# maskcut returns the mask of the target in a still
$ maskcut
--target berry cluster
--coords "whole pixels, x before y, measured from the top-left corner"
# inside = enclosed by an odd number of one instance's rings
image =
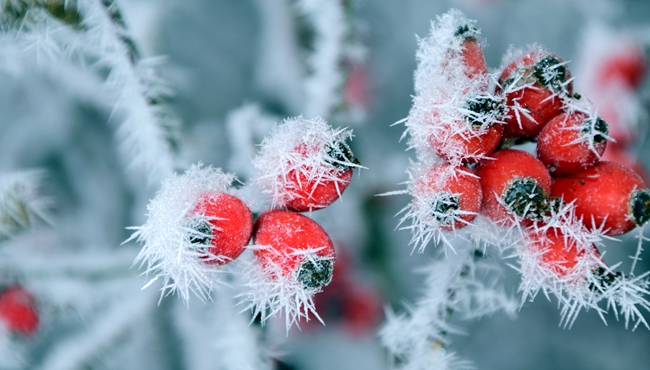
[[[421,41],[415,78],[416,95],[409,116],[405,121],[410,147],[416,150],[418,161],[412,164],[407,190],[400,192],[413,196],[400,222],[412,222],[403,228],[413,231],[412,245],[421,252],[431,240],[442,241],[454,249],[449,239],[466,227],[471,238],[503,246],[508,238],[495,241],[488,236],[496,230],[506,230],[510,238],[516,235],[514,245],[526,268],[521,270],[535,276],[525,281],[576,283],[582,280],[593,291],[604,294],[606,289],[626,280],[620,273],[614,273],[604,264],[596,247],[604,236],[620,235],[646,223],[650,217],[650,192],[639,175],[625,166],[600,160],[610,138],[607,122],[594,113],[589,101],[573,91],[573,79],[565,61],[538,45],[509,51],[494,80],[488,72],[475,23],[453,9],[434,23],[431,35]],[[511,147],[526,144],[518,150]]]
[[[194,166],[184,174],[164,181],[161,190],[148,206],[149,212],[147,223],[136,230],[131,239],[136,238],[145,245],[136,260],[147,264],[147,271],[157,274],[152,282],[160,277],[164,279],[163,291],[176,289],[184,299],[188,299],[190,290],[205,299],[218,280],[216,275],[224,271],[222,267],[238,258],[245,251],[252,237],[255,258],[249,265],[246,274],[251,291],[242,294],[250,299],[250,308],[264,320],[285,309],[288,327],[310,311],[315,314],[312,296],[331,281],[334,264],[334,246],[328,235],[314,220],[298,212],[313,211],[325,208],[339,198],[350,182],[354,167],[360,167],[346,142],[353,134],[347,130],[334,130],[322,119],[307,120],[299,117],[286,120],[279,124],[263,142],[259,154],[253,161],[258,171],[252,182],[267,196],[269,205],[257,207],[262,211],[255,222],[253,214],[243,199],[250,198],[251,187],[235,188],[231,186],[235,178],[216,169]]]

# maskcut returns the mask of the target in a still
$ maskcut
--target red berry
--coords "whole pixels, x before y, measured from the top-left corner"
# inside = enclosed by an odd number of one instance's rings
[[[332,279],[334,252],[333,244],[326,232],[313,220],[301,214],[289,211],[274,210],[263,213],[256,221],[253,237],[256,245],[270,247],[255,250],[255,254],[265,269],[277,267],[284,276],[289,276],[298,280],[305,289],[318,289],[328,284]],[[308,258],[307,254],[310,250],[314,253]]]
[[[36,305],[35,300],[29,292],[20,286],[14,286],[6,289],[0,293],[0,319],[11,332],[18,333],[26,336],[30,336],[34,334],[38,326],[39,320],[39,316],[36,310]]]
[[[483,200],[480,212],[495,222],[509,220],[513,214],[521,218],[539,219],[549,211],[548,193],[551,188],[551,178],[544,164],[531,154],[523,151],[512,149],[498,151],[492,154],[493,160],[487,160],[478,166],[476,173],[479,177],[483,195]]]
[[[605,121],[597,117],[591,117],[581,112],[563,113],[555,117],[543,128],[538,137],[537,146],[537,156],[548,168],[551,174],[555,176],[563,176],[579,172],[593,166],[604,152],[607,144],[608,126]]]
[[[647,66],[646,60],[642,50],[635,44],[629,46],[627,50],[619,54],[615,54],[604,61],[599,69],[598,74],[600,82],[604,85],[608,85],[614,83],[618,83],[634,89],[638,88],[641,84],[645,75]]]
[[[504,133],[505,138],[534,138],[541,130],[545,124],[561,112],[564,106],[563,97],[572,94],[571,74],[563,61],[557,56],[539,48],[534,48],[508,64],[504,69],[499,79],[499,84],[506,95],[506,105],[509,109],[508,115],[505,119],[506,125]]]
[[[532,246],[542,252],[542,263],[561,278],[571,273],[580,260],[586,253],[586,249],[579,249],[576,240],[566,235],[559,228],[548,228],[546,232],[534,231],[527,233]],[[598,254],[597,248],[591,244],[591,249],[594,253]]]
[[[450,123],[440,120],[435,112],[432,124],[436,125],[433,134],[429,136],[429,143],[439,157],[452,161],[457,158],[464,162],[474,162],[492,153],[498,146],[504,129],[502,124],[497,123],[503,118],[504,112],[503,101],[487,95],[479,95],[467,100],[463,108],[464,119]]]
[[[208,253],[219,258],[210,258],[206,255],[206,264],[225,264],[237,258],[244,250],[250,239],[253,228],[253,217],[249,208],[237,197],[217,191],[213,191],[202,194],[190,217],[199,215],[203,216],[200,221],[190,218],[189,225],[194,232],[190,239],[192,244],[206,246]]]
[[[343,142],[336,142],[332,144],[326,144],[322,147],[315,147],[309,148],[305,145],[298,146],[295,150],[303,158],[312,155],[318,155],[319,150],[325,151],[326,162],[317,164],[323,168],[316,170],[312,167],[303,165],[299,168],[290,170],[287,176],[283,179],[288,195],[285,200],[285,207],[290,210],[298,212],[311,211],[324,208],[336,201],[348,186],[353,174],[353,169],[346,163],[358,163],[347,144]]]
[[[594,166],[584,171],[569,177],[554,179],[551,194],[557,197],[562,197],[565,202],[575,202],[576,216],[581,218],[586,227],[591,228],[603,226],[606,235],[620,235],[646,223],[650,217],[650,192],[646,187],[639,175],[629,168],[610,162],[599,162]]]
[[[466,74],[470,79],[478,76],[486,76],[488,72],[487,66],[482,48],[476,37],[478,35],[478,31],[471,25],[465,25],[458,28],[455,35],[463,38],[463,42],[461,46],[462,50],[461,55]]]
[[[444,230],[461,229],[474,220],[480,209],[482,200],[482,190],[478,179],[471,171],[464,167],[456,167],[449,164],[435,165],[423,176],[418,179],[414,191],[414,197],[424,201],[427,212],[434,218],[437,225]]]

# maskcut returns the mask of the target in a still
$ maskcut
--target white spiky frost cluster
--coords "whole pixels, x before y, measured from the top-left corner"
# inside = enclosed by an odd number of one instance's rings
[[[325,182],[332,182],[337,186],[345,184],[339,173],[345,170],[337,168],[334,164],[349,168],[353,167],[362,168],[358,164],[351,162],[344,153],[346,140],[353,138],[352,131],[344,128],[334,129],[321,118],[306,119],[300,116],[286,119],[274,127],[271,133],[263,140],[258,155],[252,160],[258,176],[254,179],[262,192],[270,198],[273,207],[284,207],[288,201],[302,196],[298,192],[305,182],[316,185]]]
[[[491,124],[497,122],[498,118],[491,113],[479,114],[466,109],[466,103],[479,95],[487,95],[488,75],[468,77],[466,67],[463,63],[462,53],[463,47],[463,37],[456,35],[457,30],[463,26],[474,27],[475,22],[466,18],[460,11],[453,10],[437,18],[438,22],[433,22],[430,34],[426,38],[418,39],[419,47],[416,56],[418,64],[415,73],[415,94],[412,107],[405,121],[406,128],[404,136],[409,135],[408,146],[416,150],[418,158],[425,161],[437,157],[431,146],[431,137],[435,137],[439,147],[435,150],[446,153],[452,163],[460,164],[463,159],[481,159],[482,155],[475,153],[463,153],[458,144],[460,139],[474,137],[484,134]],[[465,117],[469,116],[481,126],[474,129]],[[472,36],[479,37],[481,32],[475,29]]]
[[[462,331],[450,324],[451,315],[460,314],[466,318],[480,317],[503,309],[510,315],[514,315],[518,305],[507,297],[497,286],[493,262],[489,263],[471,243],[457,243],[456,253],[450,254],[445,258],[436,260],[421,272],[426,274],[425,283],[426,289],[417,303],[413,306],[406,307],[406,312],[399,314],[387,309],[387,320],[380,332],[380,339],[398,362],[394,368],[402,370],[446,369],[460,369],[473,368],[470,363],[456,357],[454,353],[447,351],[444,347],[450,342],[448,334],[457,334]]]
[[[233,175],[223,173],[218,169],[198,165],[192,167],[183,175],[176,175],[164,181],[160,190],[148,206],[147,222],[143,225],[131,228],[135,231],[125,243],[134,239],[144,245],[134,262],[146,266],[145,275],[155,275],[145,286],[149,286],[159,279],[163,280],[162,294],[177,292],[186,302],[189,298],[189,293],[193,291],[200,299],[208,299],[210,291],[220,283],[218,275],[224,271],[224,267],[206,263],[212,260],[223,261],[221,256],[207,255],[205,251],[192,243],[191,238],[209,237],[191,227],[193,223],[207,223],[212,219],[208,216],[192,214],[197,202],[202,194],[213,191],[227,193],[229,187],[235,179]]]
[[[283,313],[287,332],[294,325],[299,326],[301,320],[309,321],[311,313],[319,322],[324,323],[316,311],[313,296],[322,291],[322,287],[316,288],[306,288],[298,279],[299,270],[287,273],[286,268],[269,258],[262,261],[257,257],[255,261],[248,263],[244,273],[246,284],[250,289],[240,295],[248,305],[244,309],[253,311],[253,319],[258,318],[264,323],[279,314]],[[328,260],[334,264],[334,256],[322,256],[318,253],[326,247],[319,247],[302,250],[294,250],[282,259],[292,259],[299,255],[302,263],[311,262],[313,266],[318,266],[316,259],[321,261]],[[282,254],[273,247],[265,245],[254,245],[248,248],[255,250],[262,250],[266,253]]]

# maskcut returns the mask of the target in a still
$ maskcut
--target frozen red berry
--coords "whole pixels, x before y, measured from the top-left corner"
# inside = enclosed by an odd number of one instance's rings
[[[474,220],[480,209],[482,200],[482,190],[478,179],[469,169],[448,164],[434,165],[425,175],[417,179],[413,195],[416,199],[418,206],[426,209],[426,213],[435,220],[435,224],[443,230],[449,230],[460,229],[466,226]]]
[[[600,158],[606,148],[608,135],[608,124],[599,117],[591,117],[581,112],[571,112],[558,115],[545,125],[538,137],[537,146],[537,156],[546,165],[553,176],[563,176],[579,172],[593,166]]]
[[[509,109],[508,115],[505,119],[506,125],[504,132],[505,138],[534,138],[541,130],[545,124],[561,112],[564,106],[563,97],[570,95],[572,91],[571,75],[565,63],[558,57],[538,47],[534,47],[506,65],[499,79],[500,90],[505,93],[506,105]]]
[[[295,278],[306,289],[319,289],[331,282],[334,263],[335,253],[333,243],[323,228],[310,218],[295,212],[280,210],[274,210],[263,213],[256,221],[253,236],[255,245],[266,248],[255,249],[255,255],[265,269],[277,269],[284,276]]]
[[[584,171],[568,177],[554,179],[551,194],[557,197],[561,197],[566,203],[575,202],[575,208],[576,216],[581,218],[586,227],[591,229],[601,227],[606,235],[619,235],[627,232],[638,226],[644,225],[650,218],[650,192],[646,187],[639,175],[629,168],[610,162],[599,162],[594,166]]]
[[[505,221],[511,219],[513,215],[526,219],[541,219],[549,210],[550,205],[548,195],[551,189],[551,178],[544,164],[534,156],[526,152],[513,149],[499,150],[492,154],[493,159],[485,161],[478,166],[476,173],[479,177],[483,195],[483,200],[480,213],[497,222]]]
[[[34,297],[26,290],[19,286],[13,286],[7,288],[0,293],[0,320],[11,332],[21,334],[25,336],[30,336],[34,334],[39,324],[39,315],[36,308],[36,303]]]
[[[542,253],[542,264],[559,277],[563,277],[571,273],[580,260],[586,254],[586,249],[580,248],[576,240],[569,236],[564,234],[559,228],[549,228],[544,231],[531,230],[528,234],[530,245],[538,251]],[[590,244],[589,249],[594,253],[598,253],[597,248]]]
[[[462,62],[465,69],[466,76],[473,78],[479,76],[486,76],[488,72],[483,50],[477,38],[478,32],[474,26],[470,24],[466,24],[459,27],[455,32],[455,36],[462,38],[461,51]]]
[[[343,142],[335,142],[330,144],[326,144],[321,148],[309,148],[302,146],[297,149],[301,156],[318,155],[317,152],[322,149],[325,153],[325,162],[317,165],[324,167],[320,171],[308,166],[304,166],[290,170],[284,182],[289,195],[285,202],[285,207],[290,210],[300,212],[318,210],[328,206],[338,199],[350,183],[353,173],[353,169],[349,164],[358,162],[347,144]]]
[[[467,100],[462,108],[462,120],[448,122],[442,121],[435,113],[431,124],[436,126],[429,138],[429,143],[438,156],[450,161],[459,160],[463,162],[474,162],[487,156],[496,150],[502,137],[503,129],[502,120],[505,113],[505,108],[501,99],[488,95],[477,95]]]
[[[251,237],[253,226],[253,217],[249,208],[237,197],[217,191],[213,191],[202,194],[189,218],[188,226],[192,231],[190,235],[191,244],[206,252],[205,262],[211,264],[225,264],[235,259],[243,252]]]
[[[639,175],[640,175],[645,184],[650,183],[650,177],[646,168],[642,162],[633,154],[627,151],[616,142],[610,142],[607,146],[601,160],[616,163],[629,168]]]

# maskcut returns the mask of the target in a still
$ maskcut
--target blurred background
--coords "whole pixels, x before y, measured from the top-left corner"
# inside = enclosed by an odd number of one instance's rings
[[[406,151],[402,125],[391,125],[409,115],[418,38],[428,35],[431,21],[452,7],[460,9],[481,28],[487,65],[496,73],[509,47],[538,43],[569,62],[579,92],[595,101],[620,129],[619,145],[608,150],[643,172],[650,161],[646,139],[649,82],[645,78],[650,42],[650,2],[643,0],[400,0],[342,0],[340,17],[333,16],[325,1],[303,1],[304,8],[289,0],[125,0],[118,3],[125,24],[142,58],[164,56],[153,61],[165,84],[165,126],[179,172],[200,161],[236,174],[245,183],[252,175],[249,159],[273,123],[287,116],[321,114],[333,125],[353,128],[352,150],[366,169],[353,179],[342,200],[312,215],[333,238],[338,253],[334,280],[315,300],[326,326],[313,321],[285,333],[283,321],[261,327],[235,306],[227,287],[215,292],[213,302],[190,301],[188,307],[173,294],[159,299],[156,285],[140,291],[146,280],[132,263],[141,246],[124,242],[132,233],[125,228],[145,223],[146,205],[158,189],[161,179],[133,164],[132,152],[122,150],[121,113],[115,104],[118,87],[106,82],[111,64],[94,54],[83,58],[65,48],[52,48],[45,37],[21,40],[34,48],[8,48],[17,28],[5,22],[15,1],[3,1],[4,37],[0,73],[0,175],[33,170],[45,216],[35,218],[28,231],[13,233],[0,244],[0,285],[24,287],[34,297],[39,327],[27,335],[0,331],[0,369],[238,369],[237,361],[226,364],[227,353],[248,356],[244,332],[254,335],[251,355],[275,359],[262,368],[293,369],[388,369],[390,361],[377,336],[387,306],[399,311],[419,297],[423,282],[418,270],[432,261],[433,245],[423,254],[411,254],[409,231],[396,230],[398,219],[393,216],[409,202],[408,196],[376,197],[381,193],[402,189],[412,152]],[[452,336],[448,349],[482,369],[648,369],[650,365],[650,331],[642,325],[634,332],[610,313],[606,325],[595,311],[581,313],[571,329],[562,329],[556,300],[541,296],[524,304],[515,319],[499,314],[472,321],[451,320],[464,334]],[[614,54],[632,59],[631,84],[604,90],[608,84],[597,79],[600,63]],[[616,270],[628,272],[638,240],[627,234],[619,241],[607,241],[606,262],[623,262]],[[517,298],[518,275],[504,260],[503,279],[506,291]],[[338,55],[316,42],[343,31]],[[332,80],[335,85],[325,92],[309,88],[311,82]],[[636,272],[650,271],[650,255],[644,251]],[[66,25],[81,33],[87,29],[68,18]],[[326,73],[328,62],[337,71]]]

